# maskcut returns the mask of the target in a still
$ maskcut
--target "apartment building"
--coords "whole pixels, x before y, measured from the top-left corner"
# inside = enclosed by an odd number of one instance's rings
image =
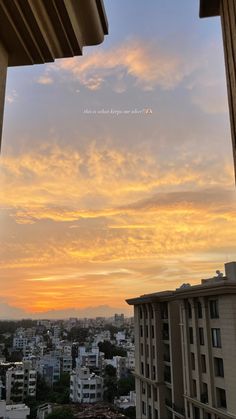
[[[72,402],[79,403],[94,403],[99,402],[103,400],[103,378],[93,373],[91,375],[89,367],[79,367],[71,373],[70,380],[70,398]]]
[[[98,347],[94,347],[90,348],[84,346],[80,346],[78,350],[78,356],[76,360],[76,364],[78,368],[79,367],[85,366],[91,368],[91,369],[101,371],[103,367],[104,363],[104,353],[100,352]]]
[[[116,375],[118,380],[120,380],[122,378],[126,377],[127,373],[127,358],[125,357],[119,356],[115,356],[111,359],[106,359],[105,362],[106,365],[110,365],[116,368]]]
[[[138,298],[127,300],[128,304],[134,305],[135,333],[135,367],[137,406],[137,417],[141,419],[175,419],[179,418],[194,419],[236,419],[236,413],[236,318],[236,261],[225,264],[225,276],[218,271],[215,277],[202,281],[200,285],[194,285],[184,284],[176,290],[144,295]]]
[[[6,400],[8,404],[12,402],[20,403],[20,402],[24,401],[26,397],[36,397],[36,389],[37,375],[36,370],[32,368],[32,365],[30,361],[25,361],[21,363],[16,363],[14,367],[10,367],[6,372]]]
[[[58,380],[59,382],[61,371],[61,367],[60,358],[52,351],[51,353],[47,354],[46,353],[43,357],[42,356],[38,362],[37,370],[40,374],[45,380],[50,387],[54,387],[53,386]]]

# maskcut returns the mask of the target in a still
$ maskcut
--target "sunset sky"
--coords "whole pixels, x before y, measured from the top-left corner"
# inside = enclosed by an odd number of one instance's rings
[[[54,317],[111,315],[115,312],[133,313],[124,300],[145,293],[174,288],[185,282],[195,283],[204,277],[213,276],[217,268],[223,270],[224,262],[236,260],[236,201],[221,30],[219,18],[199,20],[198,15],[199,0],[105,0],[109,24],[109,34],[101,45],[84,49],[83,57],[59,60],[52,64],[9,69],[7,87],[2,152],[0,163],[0,243],[1,247],[0,274],[1,279],[0,302],[0,317]]]

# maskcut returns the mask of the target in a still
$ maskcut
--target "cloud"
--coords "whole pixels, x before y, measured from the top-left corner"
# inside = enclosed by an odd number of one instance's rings
[[[14,88],[13,90],[6,95],[6,102],[10,104],[14,103],[14,101],[15,103],[18,97],[18,94]]]
[[[10,305],[6,303],[0,302],[0,320],[14,320],[26,318],[39,319],[67,319],[70,317],[86,318],[105,317],[112,317],[116,313],[123,312],[128,316],[132,315],[132,311],[128,306],[120,307],[113,307],[108,305],[94,306],[86,307],[82,309],[74,307],[69,308],[60,310],[50,310],[43,312],[30,312]]]
[[[48,75],[45,75],[47,74],[41,76],[37,79],[37,83],[43,85],[49,85],[54,83],[54,82],[53,78]]]
[[[71,58],[58,61],[56,65],[47,67],[47,71],[53,76],[56,70],[65,72],[74,77],[82,85],[91,90],[97,90],[101,88],[104,83],[107,83],[109,78],[113,77],[113,83],[114,91],[121,93],[127,88],[128,84],[125,78],[130,77],[134,84],[144,90],[150,90],[158,86],[167,90],[172,89],[178,85],[184,78],[192,72],[195,65],[174,52],[170,53],[156,43],[149,41],[145,42],[139,39],[134,39],[106,50],[95,51],[84,55],[83,59],[79,58]]]

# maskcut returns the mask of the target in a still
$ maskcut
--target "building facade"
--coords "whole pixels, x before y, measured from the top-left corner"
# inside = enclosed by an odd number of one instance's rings
[[[200,17],[204,18],[205,17],[220,16],[222,29],[223,40],[225,60],[227,83],[229,108],[230,114],[231,128],[233,151],[235,171],[235,177],[236,175],[236,60],[236,0],[200,0]]]
[[[77,403],[94,403],[99,402],[103,400],[103,378],[93,373],[91,375],[89,367],[79,367],[71,373],[70,380],[70,398],[72,402]]]
[[[134,306],[135,330],[135,367],[137,408],[137,417],[141,419],[175,419],[179,418],[194,419],[231,419],[236,418],[236,363],[235,359],[236,343],[236,262],[232,262],[225,265],[226,277],[219,273],[216,277],[202,281],[201,285],[192,286],[185,284],[176,290],[141,296],[141,297],[127,301]]]
[[[8,404],[13,402],[14,403],[19,403],[23,401],[28,397],[35,397],[36,395],[37,374],[35,369],[33,369],[30,361],[24,361],[23,363],[19,363],[13,367],[9,368],[6,372],[6,400]]]

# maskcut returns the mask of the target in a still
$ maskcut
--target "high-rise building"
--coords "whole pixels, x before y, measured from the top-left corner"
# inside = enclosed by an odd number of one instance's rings
[[[202,281],[200,285],[194,285],[184,284],[176,290],[144,295],[138,298],[127,300],[129,304],[134,305],[135,333],[135,366],[137,409],[137,417],[141,419],[175,419],[179,418],[198,419],[231,419],[236,418],[236,363],[235,359],[236,343],[236,262],[225,263],[226,277],[217,270],[217,276]]]

